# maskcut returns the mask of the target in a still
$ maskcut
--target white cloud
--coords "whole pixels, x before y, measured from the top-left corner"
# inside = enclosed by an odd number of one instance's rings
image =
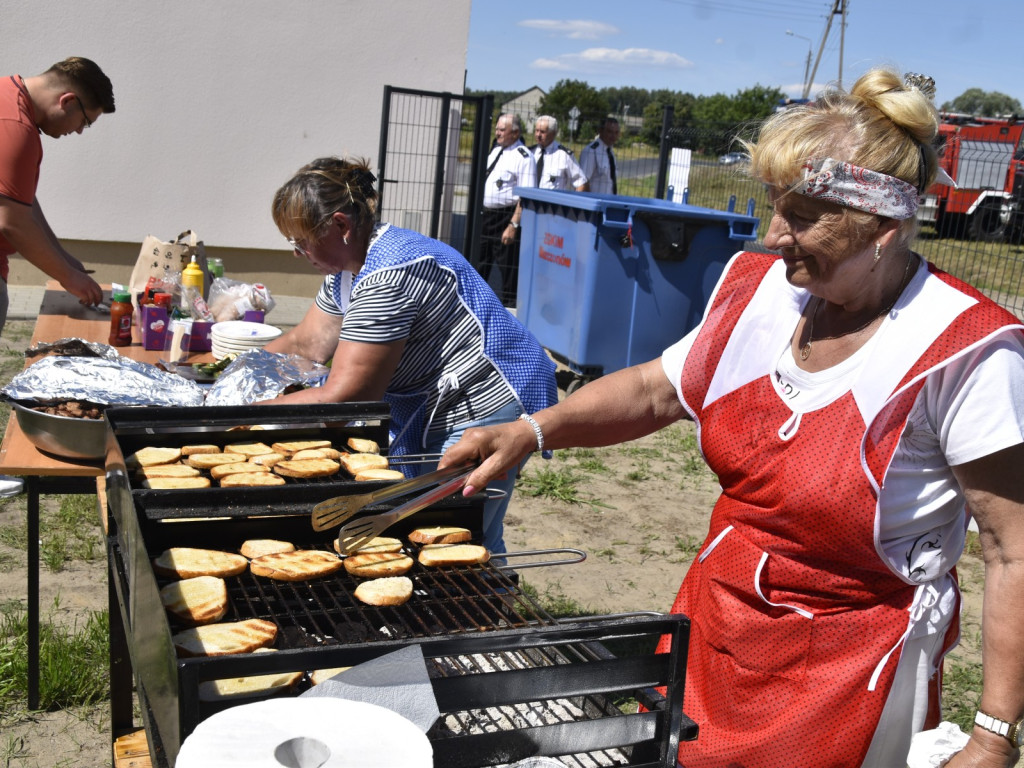
[[[546,32],[553,35],[566,37],[570,39],[579,39],[594,40],[619,33],[619,29],[612,25],[596,21],[578,20],[529,19],[518,22],[519,26]]]
[[[631,66],[670,69],[685,69],[693,66],[692,62],[676,54],[670,52],[643,48],[627,48],[623,49],[605,48],[590,48],[579,53],[563,54],[557,57],[536,59],[531,65],[532,68],[547,69],[593,71],[610,67],[622,67]]]

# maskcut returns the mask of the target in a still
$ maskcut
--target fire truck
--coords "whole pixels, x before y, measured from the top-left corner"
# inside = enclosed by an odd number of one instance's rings
[[[1016,118],[985,118],[953,113],[942,113],[939,131],[939,164],[956,183],[956,187],[934,184],[922,198],[918,214],[919,221],[933,223],[939,233],[947,235],[965,235],[973,239],[986,241],[1019,240],[1024,232],[1024,149],[1021,142],[1024,124]]]

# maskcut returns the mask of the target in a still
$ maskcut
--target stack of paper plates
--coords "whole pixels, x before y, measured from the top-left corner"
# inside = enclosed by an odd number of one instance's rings
[[[227,321],[213,324],[211,331],[211,350],[214,357],[219,360],[230,354],[239,354],[252,350],[261,348],[269,342],[282,334],[282,330],[270,325],[259,323],[243,321]]]

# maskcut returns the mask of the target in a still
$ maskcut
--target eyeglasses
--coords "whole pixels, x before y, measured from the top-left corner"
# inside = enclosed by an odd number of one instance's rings
[[[299,241],[293,238],[288,238],[287,240],[289,244],[295,252],[304,257],[309,258],[311,252],[305,246],[300,245]],[[311,231],[315,232],[321,228],[324,224],[333,219],[334,214],[332,213],[320,221]]]
[[[85,121],[85,127],[90,128],[93,123],[93,121],[89,119],[85,108],[80,98],[77,94],[72,93],[73,96],[82,112],[83,117]]]

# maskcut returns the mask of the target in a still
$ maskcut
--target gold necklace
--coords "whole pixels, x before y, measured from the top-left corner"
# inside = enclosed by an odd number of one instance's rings
[[[881,317],[889,313],[898,301],[908,282],[908,277],[910,273],[910,267],[916,259],[912,253],[906,267],[902,279],[893,299],[881,313],[875,315],[866,322],[857,328],[840,334],[819,338],[818,341],[823,341],[835,339],[861,332]],[[800,357],[802,361],[806,361],[811,353],[815,317],[823,301],[822,297],[816,297],[816,302],[814,308],[809,317],[807,328],[807,340],[800,350]]]

